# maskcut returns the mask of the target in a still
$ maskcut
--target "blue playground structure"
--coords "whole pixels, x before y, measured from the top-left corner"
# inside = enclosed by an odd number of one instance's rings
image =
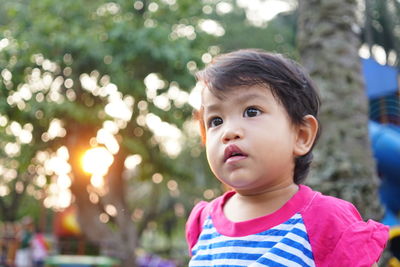
[[[372,59],[362,59],[363,74],[365,81],[367,95],[369,99],[369,115],[370,119],[369,126],[369,131],[373,152],[377,165],[378,173],[382,180],[380,188],[380,194],[381,200],[386,210],[385,217],[383,222],[389,226],[400,225],[400,221],[398,217],[400,210],[400,106],[399,71],[397,68],[385,65],[381,65]]]
[[[381,184],[379,190],[380,199],[385,208],[385,215],[382,222],[390,227],[390,240],[388,245],[393,257],[390,260],[388,266],[400,266],[400,165],[400,76],[399,69],[394,67],[378,64],[374,59],[362,59],[363,74],[365,81],[366,91],[369,101],[369,133],[374,157],[376,161],[378,174],[381,179]]]
[[[373,150],[374,156],[376,160],[379,176],[381,177],[380,194],[381,200],[386,209],[385,216],[382,222],[390,226],[400,225],[400,222],[398,216],[400,209],[400,127],[398,127],[391,125],[380,124],[371,120],[369,124],[369,129]]]

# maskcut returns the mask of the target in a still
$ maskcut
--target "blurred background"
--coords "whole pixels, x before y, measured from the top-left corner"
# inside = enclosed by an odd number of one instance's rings
[[[321,115],[323,134],[316,148],[314,168],[307,181],[314,189],[352,201],[365,217],[382,221],[392,227],[390,250],[396,251],[400,205],[400,106],[399,73],[400,37],[400,0],[321,1],[269,0],[126,0],[104,1],[83,0],[67,1],[41,0],[0,0],[0,224],[1,266],[30,267],[30,255],[50,266],[186,266],[189,258],[184,235],[185,221],[193,205],[200,200],[211,200],[226,190],[215,179],[208,168],[193,111],[199,107],[199,86],[192,75],[219,54],[242,48],[259,48],[283,54],[300,62],[309,72],[320,89],[323,105]],[[387,252],[382,266],[398,266],[395,252]]]

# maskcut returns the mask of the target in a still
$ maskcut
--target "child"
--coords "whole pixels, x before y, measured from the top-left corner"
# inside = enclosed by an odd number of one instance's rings
[[[221,182],[233,189],[209,203],[202,201],[193,208],[186,225],[186,236],[192,257],[188,266],[337,266],[341,267],[376,266],[388,238],[388,227],[371,220],[364,222],[355,207],[346,201],[323,195],[301,184],[306,177],[312,160],[312,149],[318,137],[319,125],[317,118],[320,102],[314,85],[301,67],[280,55],[272,54],[257,50],[240,50],[216,58],[213,63],[197,75],[198,80],[204,84],[201,107],[199,117],[208,160],[212,171]]]
[[[35,267],[43,267],[44,265],[45,260],[48,255],[48,244],[46,240],[45,241],[45,237],[39,227],[36,227],[36,230],[31,241],[31,249],[32,253],[33,265]]]

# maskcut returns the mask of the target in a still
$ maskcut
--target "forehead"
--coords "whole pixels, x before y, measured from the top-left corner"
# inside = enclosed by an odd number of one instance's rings
[[[245,102],[251,100],[259,100],[271,102],[276,100],[270,88],[264,85],[254,85],[250,86],[235,87],[231,88],[224,91],[220,91],[212,90],[208,87],[204,87],[202,91],[201,98],[201,106],[206,109],[211,106],[220,105],[227,102]]]

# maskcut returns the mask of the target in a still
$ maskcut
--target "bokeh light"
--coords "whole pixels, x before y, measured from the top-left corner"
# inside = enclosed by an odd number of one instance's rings
[[[88,173],[93,175],[97,175],[104,176],[108,171],[109,166],[111,165],[114,159],[112,155],[106,148],[102,147],[96,147],[91,149],[90,149],[85,152],[82,158],[82,162],[83,170]]]

